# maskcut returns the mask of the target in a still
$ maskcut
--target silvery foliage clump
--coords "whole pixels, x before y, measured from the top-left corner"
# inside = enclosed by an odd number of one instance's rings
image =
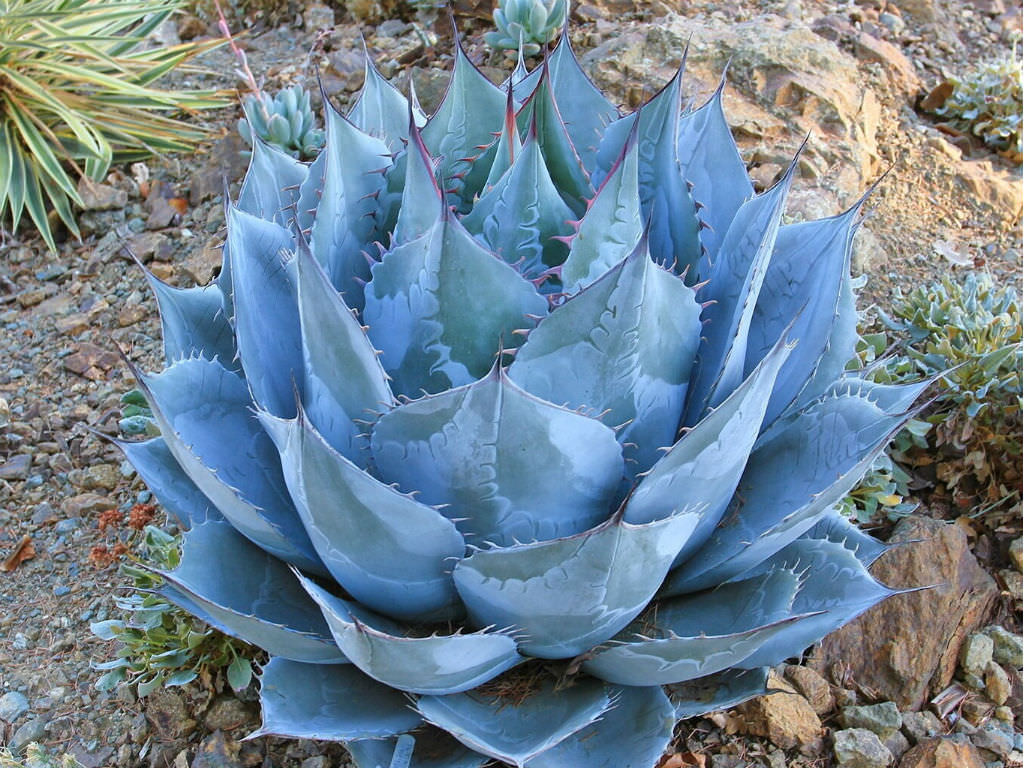
[[[244,117],[239,119],[237,127],[239,133],[250,147],[254,144],[254,135],[264,142],[272,145],[297,159],[314,159],[324,145],[324,131],[316,127],[316,120],[311,108],[309,91],[297,84],[280,91],[272,96],[263,91],[247,95],[243,101]]]
[[[498,7],[494,10],[493,19],[497,30],[485,34],[485,40],[492,48],[508,50],[522,50],[523,54],[530,56],[538,54],[544,45],[553,42],[566,23],[568,8],[568,0],[499,0]]]
[[[347,117],[326,106],[327,148],[308,166],[258,140],[238,199],[228,205],[223,268],[214,284],[179,290],[148,276],[160,304],[167,368],[154,375],[135,370],[163,436],[120,446],[166,508],[188,527],[180,567],[162,572],[161,594],[217,628],[264,648],[272,657],[261,673],[262,734],[344,741],[357,765],[479,766],[493,759],[528,768],[652,766],[669,743],[675,722],[765,693],[768,670],[893,593],[865,570],[885,548],[842,518],[835,508],[901,426],[925,384],[881,385],[845,369],[858,341],[849,256],[863,201],[831,219],[780,225],[793,168],[771,190],[755,195],[722,113],[722,87],[699,109],[683,109],[681,72],[635,114],[623,115],[585,78],[565,36],[543,65],[495,87],[458,50],[448,94],[429,119],[367,64],[364,90]]]

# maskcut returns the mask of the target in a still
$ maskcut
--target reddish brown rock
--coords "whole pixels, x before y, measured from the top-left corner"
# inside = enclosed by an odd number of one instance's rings
[[[803,754],[816,754],[822,750],[822,724],[810,704],[787,683],[773,676],[768,686],[781,692],[755,698],[738,707],[740,717],[739,730],[744,733],[766,738],[782,749],[798,748]]]
[[[949,683],[956,667],[959,649],[965,638],[983,624],[999,591],[992,579],[979,565],[969,549],[965,533],[957,526],[917,516],[904,519],[897,527],[889,543],[903,543],[883,555],[870,570],[877,579],[893,588],[938,585],[930,589],[892,597],[825,639],[808,664],[823,674],[839,666],[849,670],[849,680],[871,691],[881,700],[894,701],[901,710],[918,708]]]
[[[977,750],[965,737],[935,737],[922,742],[904,754],[897,768],[984,768],[985,764]]]

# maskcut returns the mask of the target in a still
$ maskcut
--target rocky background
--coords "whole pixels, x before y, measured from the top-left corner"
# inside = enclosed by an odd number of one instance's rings
[[[160,277],[182,285],[207,282],[219,264],[223,226],[222,179],[237,183],[247,166],[232,109],[215,118],[213,140],[193,156],[165,157],[115,171],[104,185],[85,190],[84,243],[65,242],[56,257],[25,233],[0,242],[0,551],[0,742],[17,749],[33,740],[73,755],[86,767],[214,768],[253,766],[317,768],[347,765],[341,747],[305,741],[240,740],[257,723],[254,689],[238,697],[220,681],[156,691],[141,701],[128,689],[101,694],[91,664],[113,658],[115,649],[89,634],[89,623],[121,615],[112,600],[128,584],[115,562],[136,540],[109,512],[151,502],[149,493],[114,449],[91,431],[116,434],[120,395],[134,387],[117,347],[143,366],[155,367],[160,346],[156,310],[140,274],[120,252],[124,243]],[[922,97],[944,78],[1013,48],[1022,28],[1020,8],[999,0],[897,0],[666,3],[602,0],[574,7],[571,33],[584,67],[613,100],[634,109],[671,77],[689,40],[688,93],[698,102],[713,90],[728,65],[726,112],[758,189],[769,187],[807,138],[787,214],[791,220],[837,214],[884,174],[868,205],[873,213],[857,239],[855,270],[869,277],[860,306],[888,305],[896,288],[907,290],[945,274],[987,269],[1005,284],[1018,284],[1020,266],[1021,168],[986,151],[968,136],[951,135],[918,109]],[[899,543],[874,566],[877,577],[895,588],[933,587],[896,596],[826,640],[804,664],[779,670],[772,695],[680,725],[674,750],[660,768],[704,767],[987,768],[1021,765],[1021,535],[1019,518],[992,527],[926,504],[883,536]],[[346,11],[311,4],[281,26],[257,28],[241,42],[269,91],[296,82],[310,85],[314,66],[341,107],[350,103],[362,80],[361,34],[385,75],[413,79],[427,109],[437,104],[447,80],[452,38],[446,20],[395,18],[360,24]],[[471,55],[498,81],[511,63],[481,44],[490,9],[465,0],[456,6]],[[210,72],[181,76],[191,85],[236,86],[233,56],[223,48],[203,60]],[[168,39],[217,34],[207,21],[187,16],[162,33]]]

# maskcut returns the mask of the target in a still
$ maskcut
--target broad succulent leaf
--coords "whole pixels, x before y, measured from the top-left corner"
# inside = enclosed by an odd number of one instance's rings
[[[337,741],[386,738],[413,729],[421,723],[420,717],[408,707],[408,702],[401,693],[371,679],[351,665],[326,667],[274,657],[263,669],[260,678],[263,717],[261,727],[249,736],[280,736]]]
[[[369,615],[364,609],[356,616],[357,605],[333,596],[309,580],[300,577],[302,584],[321,608],[339,647],[349,660],[371,677],[395,688],[412,693],[436,695],[449,695],[473,689],[520,663],[524,658],[517,652],[515,640],[507,633],[493,632],[415,637],[405,636],[397,624]]]
[[[496,362],[490,373],[475,383],[402,405],[383,415],[372,428],[372,451],[378,471],[405,489],[421,491],[425,503],[445,505],[444,514],[455,520],[471,544],[481,546],[488,541],[505,547],[518,541],[548,540],[590,529],[606,518],[623,471],[621,449],[612,430],[600,422],[535,397],[514,385]],[[457,441],[448,438],[455,433],[461,436]]]
[[[265,648],[272,655],[261,676],[264,723],[257,733],[343,741],[358,768],[466,768],[497,760],[525,768],[651,768],[669,743],[675,722],[766,693],[767,670],[893,593],[865,570],[886,547],[838,516],[837,505],[907,418],[930,382],[881,385],[848,366],[858,337],[850,254],[864,200],[836,218],[781,225],[792,168],[778,185],[756,197],[725,121],[721,86],[700,109],[684,110],[682,72],[634,115],[621,116],[584,75],[565,35],[543,65],[529,72],[522,59],[502,87],[492,86],[459,46],[446,97],[430,118],[383,79],[368,58],[363,91],[347,118],[325,101],[327,145],[309,165],[257,142],[238,201],[226,201],[227,237],[217,283],[203,288],[174,289],[147,275],[160,305],[167,368],[154,376],[133,370],[151,405],[161,438],[120,445],[155,495],[188,530],[180,568],[162,574],[161,594],[212,626]],[[266,123],[268,133],[288,138],[316,133],[296,90]]]
[[[670,566],[697,523],[697,514],[684,510],[675,515],[642,525],[628,524],[617,517],[596,528],[578,535],[553,540],[478,551],[455,565],[454,581],[473,621],[479,626],[511,626],[526,633],[519,646],[529,655],[541,658],[565,658],[575,656],[611,637],[643,610],[662,582]]]
[[[114,441],[148,486],[160,490],[157,499],[163,508],[173,516],[181,529],[188,529],[209,519],[218,520],[223,518],[217,509],[188,476],[175,459],[163,438],[157,437],[142,442]]]
[[[290,575],[287,565],[245,539],[229,523],[211,520],[195,526],[185,534],[182,557],[178,567],[170,571],[157,571],[167,582],[157,590],[171,601],[200,614],[203,619],[229,634],[266,649],[273,655],[297,661],[319,664],[335,664],[348,662],[333,642],[327,625],[317,607]],[[237,563],[245,563],[245,568],[238,568]]]
[[[472,696],[465,694],[446,696],[425,696],[418,701],[417,709],[427,721],[448,731],[464,744],[477,751],[520,767],[594,722],[614,705],[609,690],[595,680],[582,680],[576,685],[561,691],[555,691],[553,685],[547,684],[523,702],[508,701],[494,696]]]

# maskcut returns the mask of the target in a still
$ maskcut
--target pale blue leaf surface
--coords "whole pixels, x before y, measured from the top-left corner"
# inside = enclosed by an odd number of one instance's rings
[[[887,414],[896,415],[908,411],[916,400],[937,380],[939,376],[908,384],[886,384],[874,382],[855,374],[851,374],[840,378],[833,383],[826,392],[827,395],[859,395],[873,402]]]
[[[759,432],[768,398],[780,369],[792,349],[781,340],[762,363],[732,395],[679,439],[642,479],[626,503],[624,515],[629,522],[640,523],[662,518],[686,507],[700,511],[700,521],[691,537],[678,555],[677,562],[685,560],[706,541],[720,521],[739,482]]]
[[[759,438],[726,517],[705,545],[670,576],[665,589],[670,594],[707,588],[746,573],[811,528],[853,487],[906,418],[902,416],[889,416],[865,399],[855,396],[825,397],[794,416],[778,422]]]
[[[842,322],[851,325],[855,343],[857,316],[855,310],[848,316],[839,314],[841,288],[848,275],[857,206],[839,216],[781,227],[755,308],[748,338],[745,367],[747,373],[756,366],[784,330],[792,323],[790,337],[799,342],[780,374],[767,409],[766,422],[770,424],[803,393],[813,378],[828,350],[833,333]],[[851,347],[838,354],[849,359],[855,350]],[[841,372],[841,367],[838,372],[829,370],[827,375],[834,381]]]
[[[749,333],[756,305],[775,242],[793,172],[794,164],[785,177],[772,188],[742,205],[724,238],[708,284],[699,296],[704,302],[712,302],[705,310],[703,317],[707,322],[699,353],[695,380],[691,383],[684,425],[693,425],[710,409],[722,402],[742,381]]]
[[[331,446],[360,467],[365,468],[369,457],[365,426],[361,426],[354,420],[368,420],[381,410],[390,406],[393,400],[386,375],[373,348],[354,315],[331,284],[326,274],[307,249],[300,245],[296,267],[299,311],[304,367],[303,403],[310,419]]]
[[[619,116],[617,108],[611,104],[583,71],[572,48],[569,34],[563,34],[546,61],[553,95],[568,134],[584,168],[590,173],[597,163],[597,152],[601,137],[606,127]]]
[[[510,169],[476,201],[472,211],[461,220],[466,229],[481,238],[484,244],[529,279],[537,279],[546,269],[562,264],[569,249],[556,237],[565,237],[574,231],[570,222],[574,213],[563,201],[550,177],[535,133],[532,128]]]
[[[241,367],[236,358],[234,333],[224,311],[224,296],[217,284],[200,287],[180,288],[168,285],[144,268],[146,278],[157,300],[160,314],[165,361],[169,364],[180,359],[197,356],[218,360],[223,366],[240,372]]]
[[[623,152],[602,184],[580,223],[578,232],[571,242],[569,253],[562,267],[561,274],[564,290],[572,295],[592,283],[632,252],[644,232],[638,194],[638,146],[634,137],[623,147]]]
[[[366,134],[335,110],[327,98],[325,115],[327,143],[320,155],[325,156],[323,189],[310,238],[311,249],[348,305],[357,310],[362,310],[363,296],[362,283],[369,279],[369,266],[363,254],[381,235],[378,218],[380,214],[377,197],[385,187],[385,172],[392,164],[391,150],[382,140]]]
[[[142,442],[112,441],[118,446],[163,507],[178,523],[181,528],[186,529],[210,519],[221,519],[221,515],[209,500],[182,469],[161,437],[157,437]]]
[[[520,151],[522,144],[516,120],[514,91],[507,84],[502,86],[506,91],[506,106],[504,123],[496,144],[493,161],[489,170],[484,192],[495,186],[513,164]]]
[[[575,536],[536,543],[477,551],[455,566],[454,581],[473,622],[479,626],[510,626],[524,633],[519,646],[530,656],[558,659],[577,655],[615,635],[643,610],[658,589],[680,548],[694,529],[698,519],[696,513],[685,512],[644,525],[632,525],[615,518],[598,527]]]
[[[699,223],[694,202],[687,188],[678,156],[677,139],[681,107],[681,69],[672,80],[634,114],[621,118],[609,126],[600,145],[594,182],[600,182],[609,173],[633,129],[634,123],[638,123],[639,163],[638,167],[639,191],[643,215],[648,222],[651,254],[656,262],[678,273],[687,272],[689,282],[695,282],[697,265],[702,251],[699,234]]]
[[[515,345],[514,331],[528,325],[526,314],[545,315],[548,302],[513,268],[483,248],[448,212],[425,235],[391,249],[373,268],[373,280],[366,286],[366,308],[363,316],[372,343],[383,352],[381,361],[392,380],[394,392],[412,397],[422,391],[437,392],[465,384],[487,374],[502,339],[509,348]]]
[[[295,662],[274,656],[264,667],[260,676],[260,698],[263,719],[259,729],[247,737],[272,736],[333,741],[388,737],[414,729],[421,723],[420,717],[410,708],[404,695],[371,679],[351,665],[326,667]]]
[[[448,736],[442,741],[434,736],[444,732],[435,730],[428,736],[422,729],[415,734],[416,742],[409,768],[480,768],[490,761],[488,757],[468,749]],[[397,742],[396,737],[387,739],[368,739],[346,742],[346,748],[357,768],[390,768]]]
[[[730,669],[712,675],[673,685],[667,687],[670,698],[674,705],[677,719],[687,719],[703,715],[710,712],[726,710],[753,697],[768,693],[767,686],[769,667],[748,670]]]
[[[535,126],[539,146],[552,181],[565,202],[574,212],[577,217],[582,215],[594,192],[576,149],[573,144],[559,109],[554,100],[551,88],[550,69],[546,69],[535,89],[517,117],[520,127],[535,130],[529,126]]]
[[[880,541],[859,528],[843,515],[834,509],[828,513],[805,534],[798,540],[826,540],[840,544],[854,553],[864,566],[868,567],[882,554],[890,549],[890,546]]]
[[[610,691],[614,704],[599,720],[527,762],[525,768],[566,768],[570,766],[584,766],[588,768],[649,768],[655,765],[666,750],[671,740],[676,719],[674,707],[659,686],[643,687],[614,687]]]
[[[233,295],[245,296],[247,300],[235,303],[234,324],[239,354],[253,398],[262,407],[281,417],[291,417],[295,411],[293,382],[301,379],[303,364],[294,274],[294,262],[290,256],[296,245],[290,233],[278,225],[231,207],[228,213],[228,246],[230,254]]]
[[[445,505],[444,514],[457,522],[469,543],[481,546],[487,541],[505,546],[519,541],[547,540],[584,531],[609,518],[613,497],[623,473],[621,450],[613,431],[598,421],[542,401],[518,388],[496,364],[488,375],[473,384],[405,404],[382,416],[373,428],[372,451],[381,478],[398,483],[405,490],[420,490],[424,503]]]
[[[738,665],[771,638],[792,624],[805,620],[805,616],[795,616],[788,610],[799,585],[799,577],[791,571],[777,570],[764,577],[720,586],[716,589],[685,597],[658,601],[656,608],[619,633],[613,642],[587,656],[582,667],[589,673],[607,681],[623,685],[662,685],[687,681],[713,674]]]
[[[401,202],[391,240],[392,247],[412,241],[428,233],[444,215],[445,205],[442,193],[436,181],[434,163],[424,145],[420,131],[411,127],[408,150],[399,157],[393,174],[403,173],[403,182],[401,192]]]
[[[754,654],[744,660],[741,666],[772,666],[799,654],[806,648],[886,598],[897,593],[876,581],[868,572],[855,553],[842,544],[833,541],[802,538],[795,541],[779,552],[765,565],[770,568],[792,569],[805,574],[791,608],[794,613],[815,613],[802,621],[793,623],[767,642]]]
[[[594,680],[581,678],[572,686],[556,692],[549,683],[520,702],[478,694],[457,694],[449,696],[424,696],[415,704],[421,715],[429,722],[446,730],[471,749],[522,768],[530,760],[591,724],[611,707],[613,702],[605,686]]]
[[[418,637],[403,636],[398,627],[357,609],[354,604],[336,597],[307,579],[301,578],[302,584],[320,607],[339,647],[349,660],[371,677],[397,689],[418,694],[448,695],[473,689],[523,661],[517,650],[515,641],[508,633],[486,632]]]
[[[710,226],[701,230],[700,237],[711,263],[715,263],[721,243],[741,205],[754,196],[754,191],[724,115],[722,100],[725,78],[709,100],[702,107],[681,116],[678,132],[678,154],[684,179],[693,184],[691,197],[703,206],[698,216]],[[700,277],[706,277],[708,262],[699,263]]]
[[[286,489],[276,448],[251,411],[252,401],[245,381],[215,362],[195,358],[176,363],[157,375],[149,376],[136,372],[136,377],[147,396],[163,438],[175,459],[192,481],[242,534],[272,554],[305,569],[326,573],[303,528]]]
[[[409,121],[410,105],[408,99],[380,74],[368,52],[364,46],[365,64],[364,83],[348,116],[349,120],[364,133],[384,141],[390,151],[395,154],[400,151],[409,137]],[[415,124],[420,127],[426,123],[426,117],[415,104],[412,109]]]
[[[470,60],[458,40],[456,51],[454,70],[442,103],[423,128],[423,141],[433,156],[441,158],[440,175],[445,189],[450,189],[467,206],[482,189],[487,177],[493,151],[494,138],[501,130],[506,98],[504,93],[487,79]],[[485,151],[479,147],[492,147]]]
[[[285,228],[291,228],[296,220],[297,208],[301,187],[306,181],[310,167],[254,135],[249,167],[243,180],[237,203],[238,209],[262,219],[272,221]]]
[[[362,604],[390,616],[416,621],[451,617],[459,604],[447,559],[461,557],[466,549],[462,536],[443,514],[385,485],[330,447],[300,413],[297,419],[284,421],[261,413],[262,422],[278,446],[288,488],[314,547],[334,579]]]
[[[572,409],[583,408],[609,425],[626,425],[617,434],[633,473],[647,470],[659,459],[659,448],[673,444],[682,412],[693,359],[700,341],[700,309],[693,292],[681,279],[652,262],[643,239],[633,253],[588,287],[552,312],[531,332],[509,370],[509,378],[537,397]]]
[[[186,609],[192,611],[189,603],[197,607],[196,613],[226,633],[256,645],[275,655],[318,664],[338,664],[347,662],[333,641],[328,627],[316,605],[301,588],[286,565],[251,543],[226,522],[208,521],[195,526],[185,534],[182,557],[178,568],[172,571],[157,571],[167,582],[159,591],[173,602],[180,603],[183,596]]]
[[[324,188],[327,164],[327,155],[326,151],[321,151],[308,167],[306,178],[300,186],[297,202],[297,212],[296,227],[305,238],[310,239],[312,232],[312,227]]]

